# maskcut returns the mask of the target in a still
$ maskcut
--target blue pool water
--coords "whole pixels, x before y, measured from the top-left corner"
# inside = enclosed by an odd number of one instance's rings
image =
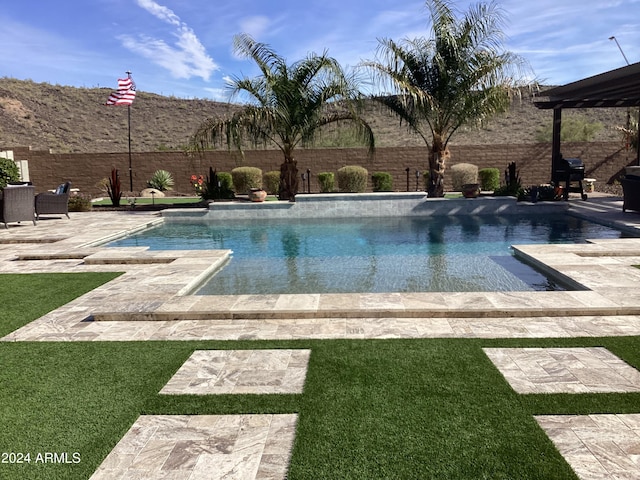
[[[619,238],[623,234],[610,228],[565,215],[551,216],[522,218],[517,216],[493,217],[451,216],[424,218],[309,219],[301,220],[227,221],[191,223],[171,222],[112,243],[109,246],[148,246],[152,249],[229,249],[233,251],[232,259],[200,289],[199,294],[355,293],[362,292],[429,292],[560,290],[564,288],[514,258],[510,245],[544,243],[576,243],[591,238]]]

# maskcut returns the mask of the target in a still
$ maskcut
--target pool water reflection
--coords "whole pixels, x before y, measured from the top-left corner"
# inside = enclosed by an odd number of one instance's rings
[[[153,249],[233,249],[232,259],[197,292],[202,295],[233,294],[331,293],[434,292],[556,290],[564,288],[513,257],[511,245],[542,243],[576,243],[591,238],[618,238],[623,235],[619,231],[566,215],[522,218],[518,216],[486,217],[462,216],[304,220],[232,221],[205,223],[168,222],[158,227],[110,244],[114,246],[148,246]]]

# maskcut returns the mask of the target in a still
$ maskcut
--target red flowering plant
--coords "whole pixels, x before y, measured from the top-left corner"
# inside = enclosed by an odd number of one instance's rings
[[[195,175],[191,175],[191,183],[194,188],[196,194],[200,196],[202,195],[204,186],[204,176],[202,175],[197,175],[193,174]]]

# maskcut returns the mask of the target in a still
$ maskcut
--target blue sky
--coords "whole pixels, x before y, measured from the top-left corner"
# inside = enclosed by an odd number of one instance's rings
[[[310,52],[322,53],[325,49],[345,67],[352,67],[365,60],[374,58],[378,38],[400,39],[406,37],[428,36],[428,14],[423,1],[405,0],[218,0],[67,0],[61,1],[23,0],[3,3],[0,9],[0,21],[3,27],[0,37],[0,67],[2,76],[79,87],[116,87],[116,79],[131,70],[139,90],[184,98],[202,98],[226,100],[225,79],[231,76],[251,76],[256,73],[251,62],[234,56],[232,50],[232,36],[244,32],[267,44],[290,62],[303,58]],[[560,85],[626,65],[624,58],[611,36],[615,36],[630,63],[640,62],[640,0],[503,0],[497,2],[507,18],[505,47],[528,61],[536,77],[548,85]],[[465,12],[470,1],[458,0],[453,5]]]

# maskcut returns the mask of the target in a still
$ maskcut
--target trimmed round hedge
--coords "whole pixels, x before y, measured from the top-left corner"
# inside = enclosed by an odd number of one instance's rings
[[[337,170],[337,182],[339,191],[343,193],[362,193],[366,191],[368,179],[368,172],[364,167],[358,166],[345,166]]]

